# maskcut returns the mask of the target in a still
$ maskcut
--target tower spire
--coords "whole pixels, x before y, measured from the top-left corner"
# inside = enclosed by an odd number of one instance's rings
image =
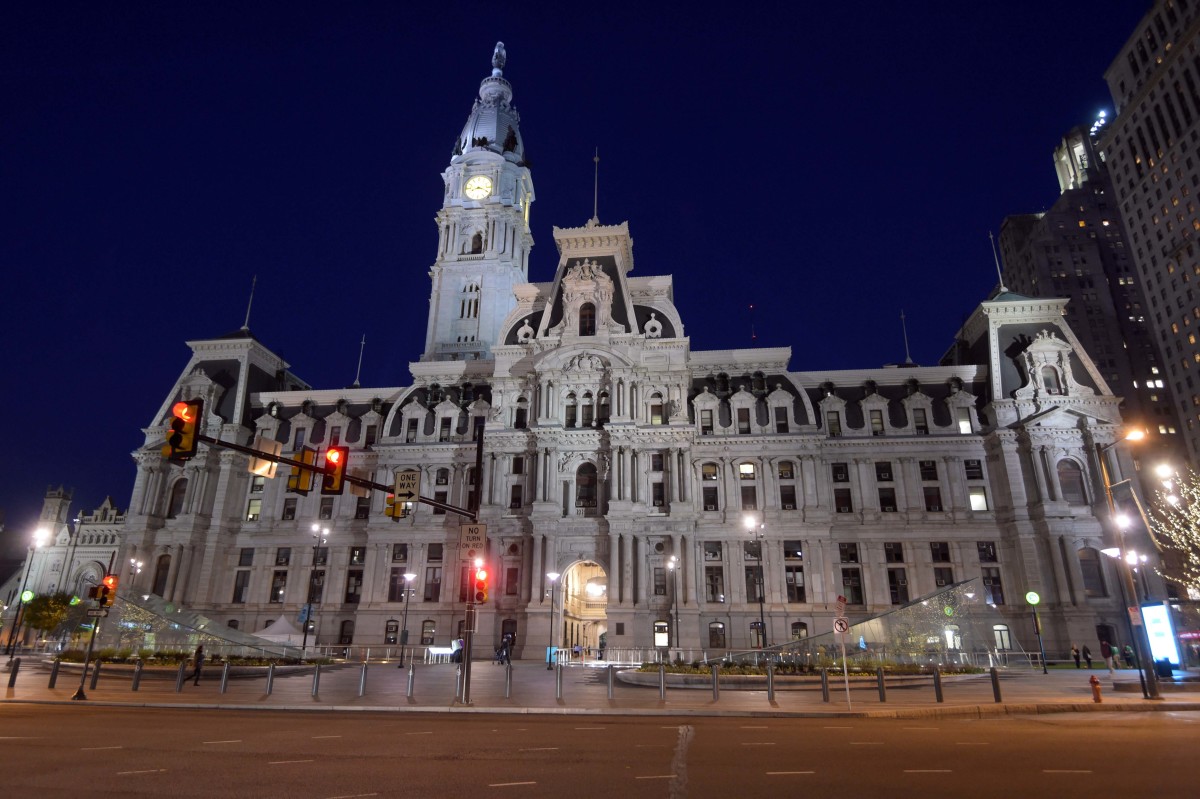
[[[360,387],[360,379],[362,359],[365,346],[365,334],[364,334],[360,343],[360,351],[356,373],[356,377],[352,386],[354,388]]]
[[[593,225],[599,225],[598,212],[598,171],[599,159],[597,146],[595,150],[594,159],[594,205],[593,216],[590,221]]]
[[[906,357],[905,362],[906,365],[913,365],[913,362],[911,358],[907,333],[905,313],[902,309],[900,313],[900,318],[904,340]]]
[[[252,285],[249,297],[244,323],[241,330],[246,331],[250,330],[248,326],[254,293],[257,277],[255,274],[252,280]]]
[[[993,234],[990,230],[988,234],[991,244],[994,258],[995,266],[997,273],[999,285],[999,292],[1002,293],[1007,292],[1008,290],[1003,281],[1001,265],[1000,264]]]

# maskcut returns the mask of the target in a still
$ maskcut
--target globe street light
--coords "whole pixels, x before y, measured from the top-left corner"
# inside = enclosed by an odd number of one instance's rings
[[[679,624],[678,585],[678,574],[679,560],[675,555],[671,555],[668,561],[668,568],[672,575],[672,602],[674,621],[674,645],[678,648],[680,647]]]
[[[413,573],[405,573],[403,577],[405,581],[404,592],[404,607],[402,619],[402,626],[400,642],[401,646],[399,661],[399,665],[401,668],[404,664],[405,649],[408,639],[407,616],[412,593],[411,582],[417,575]]]
[[[29,547],[25,573],[20,591],[17,596],[18,606],[14,618],[14,625],[9,635],[7,650],[10,667],[16,647],[17,639],[21,626],[24,621],[24,606],[30,597],[26,598],[26,588],[32,569],[33,557],[36,550],[45,544],[50,535],[49,531],[39,527],[34,533],[32,543]]]
[[[550,581],[551,585],[550,592],[550,614],[549,637],[547,652],[547,670],[552,670],[554,658],[553,655],[555,631],[555,623],[554,619],[555,601],[554,596],[556,583],[561,574],[555,572],[550,572],[545,575]]]
[[[756,588],[760,610],[760,634],[759,649],[767,647],[767,640],[765,622],[765,575],[763,569],[763,539],[765,532],[765,523],[760,523],[754,515],[747,513],[744,517],[744,524],[748,532],[752,534],[757,545],[757,561]]]
[[[311,622],[317,560],[319,549],[328,542],[329,529],[313,523],[312,531],[315,541],[313,547],[313,559],[308,590],[308,594],[303,624],[304,628],[303,632],[301,660],[305,657],[309,627]]]

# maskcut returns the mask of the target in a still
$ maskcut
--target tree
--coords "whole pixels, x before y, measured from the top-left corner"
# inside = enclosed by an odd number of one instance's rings
[[[1179,475],[1173,482],[1174,494],[1159,493],[1159,501],[1151,509],[1151,527],[1158,543],[1164,550],[1164,577],[1180,584],[1192,596],[1200,595],[1200,475],[1189,469],[1186,475]]]
[[[37,630],[43,633],[56,633],[67,622],[73,608],[71,604],[72,595],[63,592],[35,596],[24,606],[25,622],[29,628]]]

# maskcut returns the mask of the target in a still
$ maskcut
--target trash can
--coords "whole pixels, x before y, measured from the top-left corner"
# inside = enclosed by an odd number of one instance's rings
[[[1161,679],[1173,679],[1173,670],[1171,662],[1167,659],[1163,658],[1155,661],[1155,668],[1156,676]]]

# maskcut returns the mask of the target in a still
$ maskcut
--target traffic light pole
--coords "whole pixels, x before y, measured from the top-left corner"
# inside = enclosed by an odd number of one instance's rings
[[[84,690],[85,681],[87,677],[90,660],[92,654],[97,633],[103,617],[98,616],[93,619],[93,624],[88,646],[83,664],[80,683],[77,690],[71,699],[76,701],[81,700],[87,700],[87,696]]]
[[[466,572],[469,581],[464,625],[465,629],[464,644],[462,652],[463,664],[463,676],[461,702],[465,705],[470,705],[470,689],[473,643],[473,635],[475,631],[477,615],[474,599],[474,582],[475,564],[468,562]],[[483,419],[478,419],[475,429],[477,446],[474,472],[475,478],[474,492],[469,495],[470,515],[474,521],[478,523],[478,510],[481,503],[483,446]]]

